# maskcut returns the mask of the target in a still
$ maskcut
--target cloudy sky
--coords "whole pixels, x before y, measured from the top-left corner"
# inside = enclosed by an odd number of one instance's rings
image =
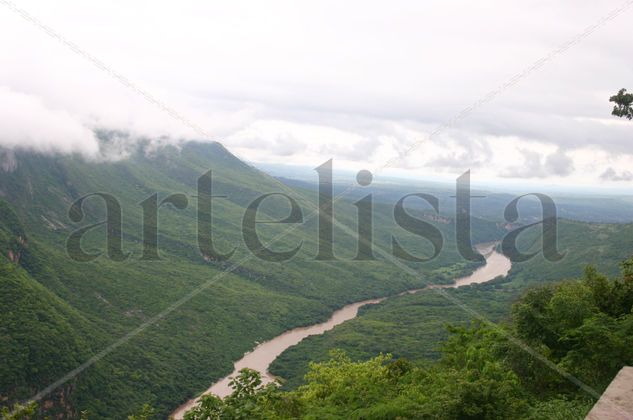
[[[249,161],[315,166],[332,157],[339,168],[383,170],[388,174],[450,179],[470,168],[475,179],[564,185],[625,186],[633,181],[633,123],[610,116],[609,96],[624,86],[633,90],[632,6],[598,27],[590,29],[624,3],[620,1],[345,1],[269,1],[159,2],[77,1],[41,2],[0,0],[0,145],[11,148],[28,148],[43,152],[80,153],[88,157],[114,157],[99,150],[94,129],[115,129],[130,132],[134,138],[147,136],[174,143],[189,138],[219,140],[237,155]],[[497,89],[522,72],[524,76],[505,89]],[[544,59],[534,71],[525,72],[532,64]]]

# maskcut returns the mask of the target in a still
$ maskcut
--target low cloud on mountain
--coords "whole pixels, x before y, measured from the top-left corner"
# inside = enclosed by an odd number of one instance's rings
[[[178,143],[186,139],[219,140],[241,157],[250,161],[283,162],[290,158],[297,164],[316,165],[332,157],[341,166],[379,168],[393,158],[392,170],[426,176],[441,174],[453,176],[471,168],[474,176],[550,179],[554,182],[609,182],[617,179],[601,175],[610,168],[620,174],[633,163],[630,147],[631,124],[611,118],[608,96],[630,83],[631,49],[623,42],[632,13],[628,9],[578,42],[462,118],[452,118],[555,49],[580,34],[620,4],[616,1],[585,3],[561,1],[538,4],[509,5],[504,2],[462,3],[404,1],[389,9],[370,2],[259,3],[185,4],[177,8],[160,4],[129,4],[124,8],[101,4],[93,7],[74,0],[58,4],[20,3],[20,7],[109,67],[105,72],[8,8],[0,16],[0,32],[5,39],[21,40],[7,44],[0,61],[0,146],[90,156],[125,156],[125,144],[118,155],[100,150],[94,131],[106,129],[129,133],[128,141],[143,138],[160,139],[157,144]],[[114,71],[134,85],[132,89],[111,76]]]

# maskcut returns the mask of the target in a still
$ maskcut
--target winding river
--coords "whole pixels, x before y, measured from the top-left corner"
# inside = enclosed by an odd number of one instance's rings
[[[356,317],[361,306],[378,303],[388,298],[388,297],[360,301],[350,304],[334,312],[330,318],[325,322],[305,327],[301,327],[289,330],[270,340],[257,345],[252,351],[245,353],[243,357],[234,364],[234,371],[230,374],[212,385],[204,394],[212,393],[220,397],[224,397],[230,394],[232,390],[229,386],[230,379],[242,369],[247,367],[256,370],[262,374],[262,383],[271,383],[275,378],[267,371],[270,364],[286,349],[297,344],[305,338],[312,335],[319,335],[346,321]],[[511,268],[511,263],[509,259],[495,250],[497,243],[477,244],[478,251],[484,255],[486,259],[485,265],[477,269],[470,275],[462,278],[456,279],[454,283],[446,285],[434,285],[426,287],[439,288],[456,288],[465,285],[483,283],[499,276],[505,276]],[[187,401],[171,414],[176,419],[182,419],[185,412],[192,408],[198,401],[200,397]],[[399,295],[418,293],[426,288],[405,291]]]

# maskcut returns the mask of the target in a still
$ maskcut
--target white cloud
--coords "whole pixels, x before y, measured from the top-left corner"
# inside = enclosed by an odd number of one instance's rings
[[[77,152],[90,156],[98,153],[98,144],[94,132],[80,123],[76,117],[64,110],[49,108],[37,97],[13,91],[9,88],[0,86],[0,134],[3,146],[10,148],[19,148],[44,152],[70,153]]]
[[[633,181],[633,173],[627,170],[625,170],[619,173],[614,170],[613,168],[609,167],[600,176],[601,179],[608,181]]]
[[[573,160],[566,154],[560,150],[545,156],[538,152],[533,150],[526,150],[521,150],[523,157],[523,161],[517,165],[512,166],[501,173],[501,176],[515,178],[545,178],[555,176],[563,177],[568,175],[573,172]]]
[[[536,177],[559,182],[609,182],[602,174],[609,168],[621,172],[633,154],[629,144],[633,125],[611,119],[608,96],[629,84],[633,51],[626,42],[632,11],[626,12],[450,128],[429,139],[429,133],[459,112],[620,5],[620,0],[597,2],[564,0],[515,3],[489,0],[480,2],[406,1],[393,3],[353,0],[348,1],[192,2],[161,2],[141,3],[67,0],[53,4],[33,1],[19,2],[24,9],[209,133],[210,140],[219,140],[248,160],[316,165],[331,157],[345,166],[376,168],[395,156],[403,157],[395,167],[423,174],[457,174],[471,167],[489,177]],[[0,106],[11,110],[1,117],[0,145],[12,147],[20,145],[43,151],[95,153],[94,128],[128,130],[132,137],[161,137],[173,142],[206,136],[174,119],[24,19],[6,9],[0,15],[0,36],[8,40],[0,58],[0,84],[6,86]],[[422,138],[418,148],[404,156],[409,147]]]

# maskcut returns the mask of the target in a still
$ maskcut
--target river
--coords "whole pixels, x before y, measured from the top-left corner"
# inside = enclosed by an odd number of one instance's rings
[[[361,306],[379,303],[389,297],[379,298],[361,301],[350,304],[334,312],[330,318],[325,322],[305,327],[301,327],[289,330],[270,340],[257,345],[252,351],[245,353],[243,357],[234,364],[234,371],[230,374],[212,385],[204,394],[212,393],[222,398],[233,392],[229,385],[230,379],[242,369],[247,367],[258,371],[262,376],[262,383],[271,383],[275,378],[267,371],[270,364],[286,349],[297,344],[305,338],[312,335],[319,335],[346,321],[356,317]],[[466,285],[482,283],[507,274],[512,266],[509,259],[495,250],[497,243],[489,243],[477,245],[478,251],[484,255],[486,259],[485,265],[478,268],[471,274],[465,277],[457,279],[452,284],[427,286],[435,288],[454,288]],[[187,402],[179,407],[172,415],[176,419],[182,419],[185,412],[193,407],[198,402],[199,397]],[[405,291],[399,295],[418,293],[427,288]]]

